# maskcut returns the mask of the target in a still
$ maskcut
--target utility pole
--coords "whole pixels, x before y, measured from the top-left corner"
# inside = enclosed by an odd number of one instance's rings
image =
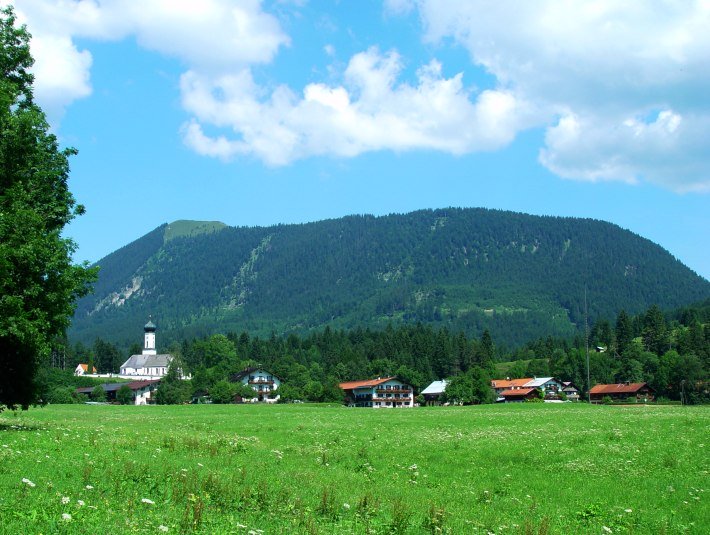
[[[588,319],[587,300],[587,290],[585,284],[584,293],[584,298],[585,320],[585,342],[586,358],[587,380],[587,386],[588,402],[591,403],[591,396],[590,392],[591,388],[590,379],[590,371],[589,348]]]

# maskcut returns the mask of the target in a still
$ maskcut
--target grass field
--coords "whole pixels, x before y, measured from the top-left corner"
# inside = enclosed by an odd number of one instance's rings
[[[9,534],[92,533],[265,533],[535,533],[613,533],[710,533],[709,509],[707,503],[710,407],[608,406],[523,404],[402,410],[374,410],[302,405],[135,407],[107,406],[56,406],[0,414],[0,530]]]

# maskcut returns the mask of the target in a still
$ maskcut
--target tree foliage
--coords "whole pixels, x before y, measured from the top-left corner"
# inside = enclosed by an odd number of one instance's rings
[[[134,404],[134,393],[127,385],[123,385],[117,390],[116,395],[116,399],[120,404],[125,405]]]
[[[665,309],[680,306],[710,295],[710,284],[651,242],[612,224],[585,219],[542,217],[494,210],[450,208],[384,216],[355,216],[301,225],[223,229],[168,239],[170,226],[162,226],[99,262],[103,269],[94,294],[80,301],[72,335],[88,343],[110,330],[113,342],[125,345],[134,337],[134,326],[150,313],[161,318],[163,340],[170,341],[205,337],[217,333],[246,331],[266,338],[273,332],[303,335],[329,326],[333,329],[369,328],[383,330],[392,325],[421,323],[480,338],[486,329],[499,347],[515,347],[540,336],[571,337],[584,323],[584,293],[587,286],[590,321],[613,317],[623,308],[636,315],[655,302]],[[96,311],[97,303],[132,284],[140,279],[141,288],[118,306],[106,306]],[[607,339],[613,330],[610,323],[598,336]]]
[[[156,403],[160,405],[170,405],[187,403],[191,396],[191,388],[189,383],[181,379],[179,374],[180,364],[179,359],[174,359],[169,365],[167,374],[162,378],[155,394]]]
[[[209,390],[210,399],[216,404],[228,404],[234,402],[235,384],[223,379],[214,384]]]
[[[75,216],[83,213],[83,207],[76,204],[67,184],[69,173],[68,157],[76,153],[73,149],[60,150],[55,136],[51,134],[43,112],[34,102],[32,88],[33,77],[29,70],[33,62],[29,48],[29,34],[25,27],[17,27],[13,7],[0,9],[0,369],[0,403],[10,407],[20,406],[24,408],[40,400],[36,377],[38,363],[49,354],[52,338],[63,333],[73,312],[74,301],[86,293],[97,270],[73,264],[71,258],[76,244],[61,235],[63,229]]]
[[[106,392],[101,385],[96,385],[93,389],[90,395],[91,400],[93,401],[102,402],[107,400]]]

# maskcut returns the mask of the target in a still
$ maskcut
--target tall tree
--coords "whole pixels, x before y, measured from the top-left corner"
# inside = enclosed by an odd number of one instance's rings
[[[96,271],[85,265],[73,265],[71,257],[76,247],[72,240],[62,237],[61,232],[74,217],[83,213],[83,207],[76,204],[67,184],[69,172],[68,158],[76,152],[72,149],[60,150],[55,136],[51,134],[43,112],[33,101],[33,77],[29,70],[33,63],[29,47],[30,36],[24,26],[17,27],[13,8],[9,6],[0,10],[0,370],[0,405],[26,407],[40,400],[36,377],[39,361],[49,353],[51,339],[65,331],[72,313],[75,299],[87,293],[89,284],[95,277]]]
[[[618,314],[615,327],[615,332],[617,348],[616,347],[618,354],[623,354],[629,347],[634,337],[632,321],[623,308]]]
[[[670,349],[670,337],[664,315],[660,308],[656,305],[652,305],[645,314],[643,321],[643,330],[642,334],[644,346],[647,350],[659,355],[663,354]]]

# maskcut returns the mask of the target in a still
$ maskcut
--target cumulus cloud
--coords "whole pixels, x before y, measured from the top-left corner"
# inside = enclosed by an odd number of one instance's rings
[[[474,91],[465,85],[466,72],[446,77],[436,59],[420,67],[414,78],[403,79],[403,60],[395,50],[383,52],[374,47],[353,55],[344,70],[329,74],[330,83],[312,83],[300,89],[281,85],[268,90],[256,83],[251,70],[257,64],[268,64],[289,41],[277,18],[266,12],[260,0],[150,0],[15,0],[19,16],[33,31],[37,98],[51,117],[59,117],[68,103],[91,94],[91,54],[77,45],[78,39],[114,41],[133,37],[142,47],[179,59],[185,66],[180,85],[182,107],[192,115],[182,128],[183,142],[198,153],[227,160],[243,156],[258,158],[270,165],[285,165],[299,159],[319,155],[349,157],[375,150],[438,150],[457,155],[506,147],[523,129],[545,128],[545,139],[539,162],[561,177],[593,181],[619,180],[631,183],[646,180],[680,192],[710,191],[710,162],[707,157],[710,134],[710,68],[710,4],[705,0],[681,0],[659,3],[613,0],[597,0],[520,2],[509,0],[384,0],[384,11],[391,16],[417,15],[422,23],[424,39],[433,43],[457,43],[468,51],[472,63],[491,74],[492,86]],[[333,45],[324,47],[325,55],[335,56]]]
[[[521,96],[537,114],[536,124],[547,128],[545,142],[540,154],[541,163],[562,177],[587,180],[651,181],[678,191],[710,191],[710,163],[707,159],[710,115],[706,94],[710,93],[710,35],[710,3],[698,0],[657,3],[602,0],[515,2],[497,1],[411,0],[419,11],[427,39],[434,42],[452,38],[467,49],[473,62],[492,74],[500,86]],[[390,2],[401,8],[410,2]]]
[[[32,34],[31,49],[35,59],[36,97],[51,119],[61,117],[65,107],[75,100],[91,95],[90,72],[92,57],[88,50],[79,50],[75,41],[80,38],[104,41],[116,41],[132,37],[144,48],[178,58],[188,66],[209,73],[218,73],[238,66],[270,62],[280,46],[289,44],[288,36],[282,31],[276,18],[263,11],[259,0],[199,0],[153,0],[146,2],[131,0],[14,0],[19,21],[27,24]]]
[[[526,116],[525,104],[508,91],[484,90],[474,101],[464,86],[461,73],[449,79],[442,76],[440,64],[434,61],[418,70],[416,84],[398,82],[403,63],[396,52],[381,53],[378,49],[372,48],[352,57],[344,73],[344,84],[335,86],[318,83],[308,84],[300,95],[283,85],[264,98],[259,98],[259,90],[247,69],[235,74],[214,78],[191,71],[182,76],[183,107],[197,118],[184,128],[185,142],[201,154],[218,156],[225,159],[244,154],[256,156],[271,165],[284,165],[297,159],[317,155],[355,156],[367,151],[387,149],[397,151],[416,149],[433,149],[459,154],[477,150],[494,150],[510,142]],[[222,134],[212,138],[205,134],[201,124],[231,129],[236,139],[230,143]]]

